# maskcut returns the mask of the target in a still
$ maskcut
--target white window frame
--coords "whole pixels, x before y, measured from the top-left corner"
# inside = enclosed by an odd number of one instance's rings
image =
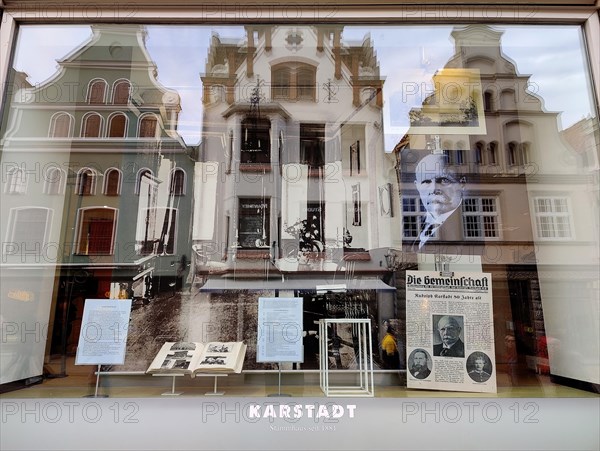
[[[500,241],[502,238],[501,217],[499,197],[497,195],[489,194],[483,194],[481,195],[473,195],[465,196],[461,205],[462,233],[463,239],[467,241]],[[480,236],[467,236],[466,217],[475,217],[480,218],[479,224]],[[492,217],[496,218],[495,224],[496,228],[496,236],[492,237],[485,236],[485,221],[482,219],[486,217]],[[483,199],[489,200],[493,200],[495,207],[495,211],[491,212],[483,211]],[[477,199],[477,211],[466,211],[467,200],[472,200]]]
[[[571,241],[575,239],[575,231],[573,223],[571,199],[566,195],[558,193],[544,195],[540,194],[533,196],[531,199],[532,204],[531,209],[534,220],[533,228],[536,239],[542,241]],[[569,236],[543,236],[541,233],[541,226],[540,219],[543,218],[566,218],[569,229]],[[538,208],[539,204],[538,201],[543,199],[551,201],[551,205],[552,211],[546,212],[540,212]],[[554,202],[558,200],[563,200],[567,210],[566,212],[558,212],[554,211]],[[553,219],[552,224],[556,231],[556,223]]]

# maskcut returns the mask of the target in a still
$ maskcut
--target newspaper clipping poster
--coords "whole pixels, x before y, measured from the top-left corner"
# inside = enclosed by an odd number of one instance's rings
[[[407,387],[438,390],[481,392],[497,392],[493,329],[493,320],[491,274],[466,272],[456,273],[443,273],[431,271],[406,271],[406,282],[407,378]]]

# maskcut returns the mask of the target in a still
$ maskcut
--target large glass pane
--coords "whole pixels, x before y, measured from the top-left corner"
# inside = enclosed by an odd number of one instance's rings
[[[448,368],[444,335],[462,346],[457,370],[477,383],[497,383],[498,391],[563,382],[600,384],[598,126],[579,26],[458,25],[454,26],[266,25],[257,26],[99,25],[21,26],[15,48],[1,137],[2,181],[0,235],[4,241],[1,268],[3,337],[21,333],[10,325],[48,330],[42,341],[2,340],[1,384],[47,374],[93,371],[72,368],[86,299],[129,297],[133,302],[125,364],[104,368],[111,373],[145,371],[164,342],[246,341],[245,370],[316,370],[323,365],[355,374],[361,362],[358,328],[332,327],[329,342],[319,348],[319,319],[370,320],[376,383],[405,386],[406,380],[438,380]],[[407,306],[407,271],[490,274],[493,324],[471,319],[451,303],[429,307],[419,320]],[[302,297],[304,362],[256,362],[258,297]],[[492,329],[486,340],[473,340],[472,330]],[[415,347],[416,333],[428,337]]]

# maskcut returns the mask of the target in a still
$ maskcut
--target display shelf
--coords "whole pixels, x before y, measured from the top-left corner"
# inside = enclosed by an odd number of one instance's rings
[[[324,394],[329,397],[341,396],[346,397],[374,397],[374,383],[372,353],[371,319],[345,318],[319,320],[320,376],[320,387]],[[355,348],[357,369],[347,370],[349,372],[356,373],[358,378],[357,383],[345,385],[331,385],[330,376],[332,372],[329,368],[329,342],[331,338],[334,353],[339,353],[339,348],[335,349],[334,343],[340,341],[337,331],[339,325],[349,324],[356,335],[353,343],[357,344],[358,349]]]

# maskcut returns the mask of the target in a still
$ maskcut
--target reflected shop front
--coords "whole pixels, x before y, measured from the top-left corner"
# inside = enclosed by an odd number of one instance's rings
[[[105,390],[130,384],[149,390],[163,382],[144,374],[165,342],[244,342],[247,346],[242,371],[218,381],[238,396],[263,396],[278,377],[305,386],[300,393],[326,398],[322,373],[360,375],[366,364],[377,397],[419,397],[421,389],[496,393],[500,396],[542,396],[565,389],[564,397],[596,396],[600,388],[599,167],[600,130],[592,76],[582,26],[487,23],[363,25],[359,23],[157,24],[128,23],[19,24],[8,64],[1,127],[0,301],[2,328],[0,379],[5,395],[20,396],[37,387],[65,387],[68,396],[86,395],[99,370]],[[77,365],[87,300],[131,300],[129,324],[115,323],[116,330],[127,332],[123,364]],[[297,334],[303,359],[271,361],[260,359],[259,298],[301,299]],[[177,378],[193,394],[195,379]]]

